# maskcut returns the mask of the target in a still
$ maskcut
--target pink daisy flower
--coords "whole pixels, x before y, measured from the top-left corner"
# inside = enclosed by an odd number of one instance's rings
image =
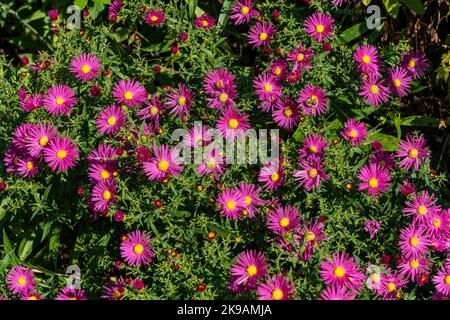
[[[267,278],[263,283],[259,284],[257,288],[258,300],[292,300],[293,298],[295,289],[293,285],[288,279],[281,275],[276,275],[272,278]]]
[[[77,104],[77,100],[75,94],[72,89],[65,85],[58,85],[48,89],[47,94],[43,101],[44,106],[46,106],[46,110],[49,114],[54,115],[58,115],[62,114],[64,115],[68,115],[73,106]]]
[[[382,285],[384,299],[389,299],[387,300],[396,299],[397,295],[398,291],[408,283],[408,281],[404,279],[402,274],[400,273],[395,272],[394,274],[390,274],[382,276],[383,287]]]
[[[399,269],[401,274],[405,277],[410,279],[410,280],[414,282],[418,281],[421,275],[425,273],[428,273],[430,268],[429,259],[427,258],[420,257],[416,258],[412,258],[404,259],[402,264],[398,266]]]
[[[293,61],[294,63],[292,71],[300,70],[302,69],[307,70],[312,68],[311,60],[314,56],[314,51],[310,48],[303,48],[302,44],[300,42],[298,46],[298,47],[294,49],[288,54],[287,59],[289,61]]]
[[[102,288],[102,294],[101,298],[103,299],[112,300],[120,300],[125,296],[126,292],[126,282],[121,279],[117,279],[116,281],[109,283],[105,284]]]
[[[238,285],[243,285],[247,288],[254,288],[256,285],[256,283],[259,279],[267,274],[267,269],[268,265],[264,256],[262,252],[258,252],[255,250],[247,250],[240,253],[236,259],[236,263],[232,265],[231,270],[231,275],[234,281]]]
[[[321,180],[326,181],[330,178],[323,170],[323,166],[320,161],[320,159],[314,159],[310,161],[301,160],[299,164],[300,164],[301,170],[295,171],[292,176],[299,182],[300,186],[303,186],[307,191],[311,191],[313,189],[318,190],[319,186]]]
[[[422,137],[424,136],[416,137],[412,135],[409,135],[406,137],[406,141],[402,140],[399,143],[399,147],[396,152],[396,157],[403,158],[398,165],[401,168],[405,168],[408,172],[410,168],[414,167],[415,172],[419,170],[419,166],[425,158],[430,158],[430,151],[426,145],[426,140]]]
[[[91,204],[94,211],[102,213],[106,213],[111,204],[115,202],[116,200],[117,183],[113,180],[105,180],[100,182],[95,185],[92,191]]]
[[[93,149],[89,154],[87,158],[89,162],[91,162],[95,163],[102,162],[100,163],[107,162],[117,160],[118,156],[118,149],[113,146],[109,144],[99,144],[97,148],[98,149]]]
[[[13,294],[27,295],[26,294],[31,291],[34,291],[35,285],[34,274],[30,269],[20,266],[14,266],[10,271],[6,277],[6,282],[10,291],[11,290]]]
[[[273,37],[276,32],[276,29],[272,23],[268,23],[264,21],[260,22],[258,22],[253,26],[251,28],[248,35],[249,43],[253,45],[254,48],[263,46],[267,48],[269,44]]]
[[[448,265],[440,268],[437,273],[433,278],[433,282],[435,286],[437,292],[447,296],[450,296],[450,266]]]
[[[35,127],[31,129],[28,136],[26,140],[26,148],[31,157],[38,157],[42,155],[45,148],[52,139],[56,137],[57,133],[57,128],[53,127],[49,122],[47,125],[40,123]]]
[[[309,161],[320,159],[324,156],[324,150],[328,147],[328,143],[321,135],[317,135],[313,133],[307,135],[304,141],[303,146],[299,151],[299,156]]]
[[[204,80],[205,84],[204,87],[207,94],[214,96],[221,93],[224,90],[229,90],[236,91],[236,86],[234,82],[235,76],[229,71],[223,68],[219,68],[208,73]]]
[[[417,226],[412,223],[409,227],[400,231],[400,238],[399,245],[403,255],[406,257],[417,258],[427,253],[428,251],[428,246],[430,246],[430,241],[426,235],[426,229],[422,226]]]
[[[49,141],[44,150],[44,160],[53,171],[64,171],[75,166],[78,160],[79,156],[78,147],[72,142],[70,138],[66,137],[56,137]]]
[[[378,165],[383,168],[384,168],[388,171],[390,171],[394,166],[394,156],[392,153],[386,152],[381,149],[372,154],[370,158],[370,162]]]
[[[66,287],[61,290],[61,291],[54,300],[87,300],[86,294],[85,293],[83,289],[79,289]]]
[[[134,265],[138,267],[142,265],[146,265],[152,261],[156,254],[151,250],[152,246],[151,245],[152,240],[150,236],[147,235],[143,232],[138,230],[126,235],[126,239],[122,240],[120,245],[121,257],[130,265]]]
[[[394,68],[390,68],[389,71],[389,78],[391,91],[398,95],[399,96],[406,96],[410,90],[411,88],[411,78],[408,74],[406,70],[400,67],[396,67]]]
[[[152,123],[159,123],[159,119],[164,108],[163,103],[159,97],[155,95],[153,95],[150,101],[146,101],[145,103],[145,107],[144,107],[136,113],[138,115],[140,120],[143,121],[149,119],[150,119]]]
[[[215,96],[208,98],[208,103],[209,107],[217,109],[222,109],[226,107],[232,106],[235,104],[233,100],[237,98],[237,92],[231,88],[225,88],[215,95]]]
[[[93,183],[98,183],[107,180],[111,180],[114,176],[114,172],[116,172],[116,168],[115,167],[112,163],[106,162],[104,163],[93,163],[89,164],[89,170],[88,175],[90,179]]]
[[[328,257],[327,256],[327,260],[322,262],[320,266],[321,267],[320,274],[324,282],[328,285],[340,285],[345,287],[351,290],[358,290],[362,288],[362,284],[365,278],[364,274],[360,271],[358,266],[352,257],[347,254],[341,253],[337,253],[332,256],[332,258]]]
[[[167,98],[165,104],[167,107],[172,108],[171,113],[178,117],[180,117],[184,115],[188,116],[190,112],[193,101],[193,95],[192,90],[187,88],[185,84],[178,83],[178,90],[171,88],[170,94],[167,94]]]
[[[206,14],[202,15],[202,16],[195,19],[194,25],[196,28],[209,29],[216,23],[216,19],[215,19],[211,17]]]
[[[275,123],[280,127],[288,130],[292,130],[299,122],[299,118],[300,116],[298,110],[298,105],[291,100],[290,98],[286,98],[285,101],[280,101],[275,104],[275,109],[272,113],[272,116]]]
[[[165,20],[164,10],[160,8],[153,8],[151,9],[150,9],[144,19],[144,20],[148,25],[153,26],[158,26],[163,24]]]
[[[367,79],[363,79],[363,84],[361,87],[362,91],[358,94],[363,97],[365,103],[372,105],[376,107],[380,106],[382,104],[387,102],[389,98],[389,92],[388,88],[383,85],[383,80],[379,80],[377,76],[371,73]]]
[[[217,120],[216,127],[219,132],[225,139],[233,141],[238,137],[243,137],[250,128],[250,124],[248,122],[248,114],[240,114],[238,110],[230,107],[224,110],[223,115]]]
[[[345,286],[338,285],[334,285],[324,289],[320,296],[320,300],[337,300],[341,301],[346,300],[354,300],[357,294],[353,291],[349,291]]]
[[[434,194],[428,194],[428,191],[424,191],[420,193],[421,194],[416,193],[411,201],[406,201],[405,204],[406,207],[402,210],[406,216],[413,216],[413,223],[425,224],[429,220],[431,215],[440,210],[440,206],[435,206],[437,199],[435,199]]]
[[[138,81],[130,80],[121,80],[115,84],[112,91],[116,101],[127,106],[140,106],[143,102],[147,101],[147,97],[148,95],[145,89]]]
[[[261,192],[261,188],[256,187],[254,184],[248,184],[244,182],[241,182],[238,187],[239,190],[243,197],[244,197],[245,207],[243,210],[243,214],[253,219],[258,211],[257,207],[267,202],[258,197],[260,192]]]
[[[415,52],[413,49],[408,52],[402,55],[401,67],[409,72],[413,79],[417,79],[424,74],[429,65],[426,58],[424,53],[419,52]]]
[[[288,71],[288,63],[284,60],[273,60],[270,65],[270,72],[275,78],[276,82],[281,82],[285,77]]]
[[[450,234],[450,215],[446,214],[446,210],[434,210],[436,211],[428,215],[429,219],[427,219],[426,224],[427,230],[429,235],[436,236],[443,236],[447,238]]]
[[[267,226],[273,233],[281,235],[297,229],[300,224],[300,215],[297,209],[290,205],[284,207],[278,206],[275,210],[268,213],[267,216]]]
[[[311,15],[305,20],[304,25],[304,31],[311,37],[317,41],[321,42],[326,39],[332,39],[332,36],[334,20],[331,16],[320,12],[318,12]]]
[[[255,92],[258,96],[259,100],[264,101],[274,102],[282,96],[282,88],[275,79],[274,75],[266,74],[260,74],[253,82],[253,87],[254,85]]]
[[[98,132],[101,134],[106,134],[111,135],[119,131],[121,127],[123,127],[127,118],[126,114],[121,108],[114,105],[110,105],[102,110],[99,116],[96,121],[97,125]]]
[[[254,4],[249,0],[237,0],[232,6],[229,18],[233,20],[235,25],[238,25],[250,22],[253,16],[258,16],[260,12],[254,9],[253,8]]]
[[[261,167],[260,172],[258,178],[258,182],[264,183],[263,188],[267,190],[277,190],[284,182],[284,169],[282,165],[281,165],[279,161],[270,161]]]
[[[220,208],[220,213],[225,217],[229,219],[234,220],[238,219],[242,211],[246,207],[245,198],[238,189],[224,189],[221,193],[217,198],[216,202],[217,202]]]
[[[75,74],[76,78],[84,82],[98,78],[99,72],[101,67],[101,63],[99,59],[95,55],[88,53],[89,54],[83,53],[72,59],[70,71]]]
[[[379,55],[377,50],[374,46],[366,44],[362,44],[364,45],[359,45],[356,49],[354,53],[353,58],[357,64],[357,67],[359,71],[365,74],[373,74],[373,73],[377,74],[379,70],[380,66],[380,62]]]
[[[17,160],[16,167],[17,174],[22,177],[33,177],[37,174],[38,168],[38,160],[30,157],[24,157],[26,158],[19,159]]]
[[[35,301],[36,300],[42,300],[42,298],[38,293],[34,292],[28,292],[28,293],[21,297],[21,300]]]
[[[351,142],[352,146],[356,146],[359,145],[366,139],[368,131],[366,128],[365,124],[362,122],[356,121],[356,120],[352,118],[347,121],[343,130],[342,135],[347,141]]]
[[[383,168],[373,163],[363,166],[357,178],[361,180],[361,182],[358,187],[358,191],[366,190],[367,194],[375,197],[388,190],[391,178],[388,172]]]
[[[307,84],[301,91],[297,100],[299,104],[303,109],[305,114],[314,117],[318,116],[326,112],[328,108],[328,104],[329,100],[326,96],[327,96],[326,92],[320,87]]]
[[[182,142],[183,146],[195,148],[198,147],[204,147],[208,145],[212,140],[212,134],[208,128],[204,126],[200,126],[194,125],[188,132],[183,135],[183,140]]]
[[[224,156],[220,150],[216,148],[211,148],[208,152],[205,159],[202,163],[198,165],[196,169],[199,174],[204,175],[213,175],[214,179],[218,179],[218,175],[224,175],[226,168],[225,164],[226,160]]]
[[[28,95],[22,99],[19,100],[19,104],[24,112],[30,112],[36,109],[40,108],[44,105],[44,101],[43,96],[39,93],[37,93],[30,96],[28,96]]]
[[[167,145],[162,144],[158,147],[154,146],[154,151],[155,157],[149,162],[143,162],[143,171],[147,176],[149,180],[159,180],[161,181],[165,179],[170,175],[174,176],[178,176],[182,172],[183,168],[179,163],[178,151],[179,150],[175,148],[171,148]]]

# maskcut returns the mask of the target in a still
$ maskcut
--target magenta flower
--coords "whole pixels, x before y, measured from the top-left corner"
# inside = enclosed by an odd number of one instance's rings
[[[148,25],[153,26],[158,26],[163,24],[165,20],[164,10],[160,8],[155,8],[157,9],[150,9],[144,19],[144,20]]]
[[[35,287],[35,283],[33,271],[29,269],[21,266],[14,266],[10,271],[6,277],[6,282],[9,288],[13,294],[25,295],[31,291],[34,291]]]
[[[351,142],[352,146],[356,146],[360,144],[366,139],[368,131],[367,130],[364,123],[362,122],[356,121],[356,120],[352,118],[347,121],[343,130],[342,135],[345,139]]]
[[[370,74],[367,79],[363,78],[363,84],[361,87],[362,91],[358,94],[363,97],[365,103],[372,105],[376,107],[380,106],[382,104],[387,102],[389,98],[389,92],[388,88],[383,85],[383,81],[378,79],[378,76],[374,75],[375,74]]]
[[[247,250],[240,253],[236,259],[236,263],[232,265],[231,270],[231,275],[236,285],[241,286],[252,289],[256,287],[256,282],[261,278],[267,274],[267,269],[268,265],[264,256],[262,252],[258,252],[255,250]]]
[[[299,122],[299,118],[300,116],[298,110],[298,105],[291,100],[290,98],[286,98],[285,101],[279,100],[275,105],[275,109],[272,113],[273,121],[280,127],[288,130],[292,130],[295,126],[296,127]]]
[[[430,158],[430,151],[426,145],[426,140],[421,136],[417,137],[410,135],[406,136],[406,141],[402,140],[399,143],[399,149],[397,149],[395,157],[403,158],[398,165],[401,168],[405,168],[408,172],[410,168],[414,167],[415,172],[419,170],[419,166],[425,158]]]
[[[50,141],[56,137],[57,133],[57,128],[53,127],[49,122],[47,125],[40,123],[35,127],[31,129],[28,136],[26,140],[26,148],[28,152],[31,157],[38,157],[43,155],[44,150]]]
[[[95,212],[106,213],[108,209],[116,200],[117,183],[113,180],[103,180],[95,185],[92,191],[92,196],[90,200],[91,206]]]
[[[53,171],[64,171],[75,166],[78,160],[79,156],[78,147],[67,137],[56,137],[49,141],[44,150],[44,160]]]
[[[353,291],[348,290],[345,286],[339,285],[334,285],[324,289],[320,296],[320,300],[337,300],[341,301],[346,300],[354,300],[357,294]]]
[[[206,93],[210,95],[215,96],[219,94],[225,90],[230,90],[234,92],[236,91],[236,86],[234,82],[235,76],[229,71],[223,68],[219,68],[208,73],[204,80],[205,84],[204,87]]]
[[[297,209],[290,205],[283,207],[279,206],[273,211],[269,212],[267,215],[267,227],[273,232],[280,235],[285,234],[298,228],[300,224],[300,215]]]
[[[288,63],[284,60],[273,60],[270,65],[270,72],[275,78],[276,82],[281,82],[285,77],[288,71]]]
[[[370,236],[370,239],[373,239],[378,231],[381,229],[381,224],[379,221],[375,220],[369,220],[364,223],[364,231],[368,232]]]
[[[147,100],[147,93],[145,89],[138,81],[130,80],[124,81],[126,80],[121,80],[114,84],[113,91],[113,95],[116,101],[123,104],[127,106],[139,106]]]
[[[398,267],[403,277],[409,278],[412,282],[417,282],[422,274],[429,272],[430,267],[429,258],[419,257],[417,258],[412,258],[404,259],[402,265],[401,263]]]
[[[257,288],[258,300],[292,300],[294,293],[295,289],[292,283],[288,279],[281,275],[276,275],[272,278],[267,278],[263,283],[259,284]]]
[[[265,203],[266,201],[259,198],[259,193],[261,192],[261,188],[256,187],[254,184],[248,184],[244,182],[241,182],[238,187],[239,190],[243,197],[244,197],[245,207],[243,210],[243,214],[253,219],[258,211],[257,207]]]
[[[417,79],[424,74],[429,65],[425,56],[425,54],[419,52],[415,52],[413,49],[408,52],[402,55],[401,67],[405,69],[411,75],[413,79]]]
[[[300,106],[302,107],[305,114],[314,117],[318,116],[326,112],[328,108],[328,104],[329,100],[327,97],[327,93],[320,87],[307,84],[301,91],[297,100]]]
[[[310,48],[303,48],[303,47],[301,43],[299,43],[298,47],[294,49],[288,54],[287,59],[289,61],[293,61],[294,63],[292,71],[303,70],[308,70],[312,68],[311,60],[314,56],[314,51]]]
[[[48,89],[47,94],[43,101],[44,106],[46,106],[46,110],[49,114],[54,115],[58,115],[62,114],[64,115],[68,115],[73,106],[77,104],[77,100],[74,93],[72,89],[65,85],[58,85]]]
[[[151,245],[152,239],[147,235],[143,232],[138,230],[126,235],[126,239],[122,240],[120,245],[121,257],[130,265],[134,265],[138,267],[142,265],[146,265],[152,261],[156,254],[151,250]]]
[[[326,39],[331,39],[333,38],[332,34],[333,30],[334,19],[330,16],[320,12],[318,12],[311,15],[305,20],[304,25],[304,31],[312,38],[319,42],[321,42]]]
[[[195,19],[194,25],[196,28],[209,29],[216,23],[216,19],[215,19],[211,17],[206,14],[202,15],[202,16]]]
[[[25,157],[16,161],[16,170],[18,175],[22,177],[33,177],[37,174],[38,168],[38,163],[37,159],[25,156]]]
[[[54,300],[87,300],[87,298],[85,293],[83,289],[77,289],[73,287],[64,287]]]
[[[84,82],[98,78],[98,75],[101,67],[101,63],[99,59],[94,55],[89,53],[89,54],[84,53],[72,59],[70,71],[75,74],[76,78]]]
[[[182,172],[183,168],[179,162],[178,152],[178,148],[171,148],[167,145],[162,144],[158,147],[154,146],[154,151],[155,157],[149,162],[143,162],[143,171],[147,176],[149,180],[159,180],[161,181],[165,179],[170,175],[174,176],[178,176]]]
[[[323,170],[323,166],[321,163],[320,159],[314,159],[310,161],[301,160],[299,164],[302,170],[294,171],[293,176],[298,182],[299,180],[299,185],[304,187],[307,191],[311,191],[312,189],[319,190],[319,185],[321,180],[326,181],[330,178]]]
[[[272,23],[268,23],[264,21],[258,22],[253,26],[251,28],[248,35],[249,43],[253,45],[254,48],[263,46],[264,47],[268,47],[269,44],[273,37],[276,32],[276,28]]]
[[[248,121],[248,114],[240,114],[238,110],[230,107],[224,110],[223,115],[217,120],[216,127],[219,132],[225,139],[233,141],[240,136],[240,138],[245,136],[246,132],[250,129],[250,125]]]
[[[208,152],[205,158],[202,163],[198,165],[196,169],[199,174],[204,175],[213,175],[214,179],[218,179],[218,175],[224,175],[226,168],[226,163],[225,165],[226,160],[221,150],[215,148],[211,148]]]
[[[90,163],[89,166],[88,176],[93,183],[98,183],[102,181],[109,180],[113,179],[114,173],[115,171],[116,173],[116,167],[110,162],[106,162],[102,163]]]
[[[409,76],[406,70],[400,67],[396,67],[394,68],[390,68],[389,71],[389,82],[392,93],[393,92],[399,96],[406,96],[410,90],[411,86],[411,76]]]
[[[391,178],[388,172],[383,168],[375,164],[371,163],[362,167],[362,168],[357,178],[361,180],[361,182],[358,187],[358,191],[365,190],[368,195],[375,197],[388,190]]]
[[[321,263],[320,268],[321,266],[320,274],[324,282],[328,285],[339,285],[344,286],[351,290],[358,290],[362,288],[362,284],[365,278],[364,274],[359,270],[358,266],[352,257],[351,257],[346,253],[336,253],[331,258],[327,256],[327,260]]]
[[[30,112],[36,109],[40,108],[44,105],[44,101],[43,97],[40,93],[38,93],[28,96],[27,94],[24,98],[19,98],[19,104],[24,112]]]
[[[450,296],[450,266],[448,265],[440,268],[437,273],[433,278],[433,282],[435,286],[437,292],[447,296]]]
[[[369,162],[374,163],[385,169],[389,172],[394,166],[394,156],[392,153],[386,152],[381,149],[372,154]]]
[[[189,116],[189,115],[193,101],[193,93],[191,89],[188,89],[186,85],[179,83],[178,86],[178,90],[171,88],[171,91],[167,95],[165,106],[172,109],[171,113],[178,117],[180,117],[184,115]]]
[[[121,127],[123,127],[127,118],[126,114],[121,108],[114,105],[110,105],[102,110],[99,116],[96,121],[97,125],[98,132],[101,134],[106,134],[111,135],[119,131]]]
[[[307,135],[304,141],[303,146],[299,151],[299,155],[303,158],[308,161],[316,160],[320,160],[324,155],[324,150],[328,147],[328,143],[321,135],[317,135],[313,133]]]
[[[261,167],[260,172],[258,178],[258,182],[264,183],[263,188],[267,190],[277,190],[284,182],[284,169],[282,165],[281,165],[279,161],[270,161]]]
[[[282,96],[282,88],[275,79],[274,75],[266,74],[260,74],[253,82],[253,87],[254,85],[255,92],[258,96],[259,100],[264,101],[274,102]]]
[[[217,202],[220,208],[220,213],[225,217],[232,220],[235,220],[239,218],[241,214],[243,209],[246,207],[245,198],[239,190],[235,189],[224,189],[221,193],[217,198],[216,202]]]
[[[259,14],[258,10],[253,9],[254,4],[249,0],[237,0],[235,4],[232,6],[229,18],[233,20],[235,25],[238,25],[250,22],[252,17],[254,16],[258,16]]]
[[[439,206],[435,206],[437,199],[435,199],[434,194],[428,194],[428,191],[424,191],[419,194],[416,193],[411,201],[406,201],[405,204],[406,207],[402,210],[406,216],[413,216],[413,223],[425,224],[429,220],[431,215],[437,212],[441,209]]]
[[[362,44],[364,45],[359,45],[356,49],[354,53],[353,58],[357,64],[357,67],[359,71],[365,74],[378,74],[380,67],[380,62],[379,55],[377,50],[374,46],[366,44]]]
[[[424,226],[416,226],[415,224],[411,224],[408,228],[402,229],[400,232],[400,238],[399,245],[403,255],[406,257],[417,258],[427,253],[429,248],[426,248],[432,244],[429,239],[426,235],[426,231]]]

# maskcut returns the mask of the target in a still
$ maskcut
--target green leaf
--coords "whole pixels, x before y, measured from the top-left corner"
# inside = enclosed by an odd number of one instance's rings
[[[198,0],[189,0],[188,6],[189,10],[189,15],[191,18],[194,17],[195,12],[195,8],[196,9],[198,4]]]
[[[439,123],[439,119],[433,117],[425,116],[410,116],[403,119],[402,118],[401,125],[404,126],[410,126],[429,127],[438,127]]]
[[[395,18],[399,17],[398,16],[400,5],[400,0],[383,0],[383,3],[389,15]]]
[[[74,5],[78,6],[80,9],[84,9],[86,6],[88,2],[88,0],[75,0],[74,3]]]
[[[362,23],[360,23],[353,26],[343,31],[340,36],[342,40],[346,43],[348,43],[362,36],[364,33],[368,31],[368,30],[366,22]]]
[[[417,13],[418,14],[422,14],[426,11],[425,10],[424,6],[421,0],[401,0],[401,2],[405,4],[409,9]]]
[[[379,132],[377,132],[370,135],[369,134],[368,141],[378,140],[381,143],[385,151],[391,152],[396,150],[400,139],[391,135],[384,134]]]
[[[225,0],[223,3],[222,7],[221,12],[218,19],[218,26],[222,28],[224,27],[227,22],[229,15],[229,10],[231,6],[232,1],[230,0]]]
[[[19,260],[24,261],[32,251],[33,249],[33,240],[25,239],[23,239],[20,244],[18,252],[19,256]]]
[[[369,6],[369,5],[371,2],[371,0],[362,0],[362,2],[365,6]]]

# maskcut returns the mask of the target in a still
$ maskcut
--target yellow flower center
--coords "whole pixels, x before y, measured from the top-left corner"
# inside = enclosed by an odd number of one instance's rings
[[[441,220],[438,218],[436,218],[433,222],[433,226],[437,228],[441,226]]]
[[[319,24],[315,26],[315,28],[316,32],[320,33],[324,32],[325,28],[323,24]]]
[[[142,254],[144,250],[144,248],[142,244],[136,244],[133,248],[134,253],[138,255]]]
[[[100,173],[101,178],[106,180],[107,179],[110,177],[110,173],[106,170],[102,170]]]
[[[24,286],[26,283],[26,279],[24,277],[20,277],[17,279],[17,283],[21,286]]]
[[[418,260],[414,259],[415,260],[411,260],[409,264],[410,264],[410,267],[414,269],[418,268],[420,263],[419,262]]]
[[[226,205],[227,209],[232,210],[234,210],[236,207],[236,202],[232,200],[228,200],[226,203]]]
[[[369,91],[373,94],[378,94],[379,92],[379,87],[376,85],[371,85],[369,90],[371,90]]]
[[[219,101],[223,103],[227,102],[228,98],[228,94],[226,93],[221,93],[219,96]]]
[[[111,117],[107,119],[107,121],[108,125],[112,126],[116,124],[117,120],[116,117]]]
[[[253,265],[248,266],[246,270],[246,271],[249,276],[253,276],[257,274],[257,268],[256,266],[252,264]]]
[[[282,290],[280,289],[275,289],[272,293],[272,298],[275,300],[280,300],[282,299],[284,295]]]
[[[379,183],[378,179],[377,179],[373,177],[373,178],[370,179],[368,183],[371,188],[377,188],[379,184]]]
[[[55,102],[56,102],[56,105],[60,106],[64,103],[64,99],[62,97],[58,97]]]
[[[416,63],[414,59],[411,59],[408,63],[409,68],[414,69],[416,65]]]
[[[56,157],[59,159],[63,159],[67,157],[67,152],[64,150],[58,150],[56,154]]]
[[[177,101],[179,102],[177,103],[181,106],[184,106],[186,103],[186,97],[182,96],[180,96]]]
[[[28,300],[37,300],[37,297],[33,295],[32,295],[28,297]]]
[[[371,281],[375,283],[379,283],[381,281],[381,277],[379,273],[375,273],[371,275]]]
[[[275,182],[279,180],[279,175],[276,171],[275,173],[272,173],[270,177],[271,181],[274,181]]]
[[[246,205],[250,205],[252,202],[252,198],[249,196],[245,196],[245,200],[244,201]]]
[[[272,85],[273,84],[268,83],[264,84],[264,88],[263,86],[265,92],[271,92],[273,88]]]
[[[282,227],[286,227],[288,226],[290,222],[289,218],[285,217],[281,219],[280,218],[279,225]]]
[[[264,32],[259,35],[259,39],[262,41],[264,41],[268,38],[268,34]]]
[[[154,22],[158,21],[158,17],[156,15],[152,15],[150,19],[152,19],[150,20]]]
[[[355,138],[358,136],[358,132],[354,129],[352,129],[349,134],[350,137]]]
[[[387,288],[389,292],[392,292],[396,290],[396,286],[395,283],[391,282],[390,282],[388,283],[387,284]]]
[[[306,231],[305,239],[309,242],[313,241],[314,239],[315,241],[315,237],[316,237],[314,233],[310,231],[308,231],[307,233]]]
[[[109,190],[105,190],[107,191],[104,191],[102,195],[104,200],[110,200],[112,196],[111,192]]]
[[[134,96],[132,92],[130,91],[126,91],[124,94],[124,98],[127,100],[129,100],[133,99]]]
[[[230,119],[228,122],[228,127],[232,129],[237,129],[239,125],[239,124],[238,120],[233,118],[234,119]]]
[[[248,14],[250,10],[249,7],[245,6],[243,6],[240,11],[242,15],[246,15]]]
[[[296,57],[296,58],[298,62],[302,62],[303,61],[305,57],[303,53],[298,53]]]
[[[206,20],[202,20],[202,25],[205,27],[209,25],[208,21]]]
[[[217,165],[217,163],[215,159],[213,158],[209,158],[207,162],[206,163],[207,168],[210,169],[215,168]]]
[[[170,165],[168,161],[166,160],[160,160],[159,162],[158,160],[157,166],[160,171],[164,171],[168,170],[168,169]]]
[[[28,170],[32,170],[34,166],[33,163],[34,162],[28,161],[26,164],[27,171]]]
[[[446,275],[444,280],[447,285],[450,285],[450,275]]]
[[[292,108],[288,107],[286,107],[283,112],[283,114],[287,117],[291,117],[293,115],[293,111]]]
[[[317,152],[317,147],[313,145],[308,148],[310,152],[315,153]]]
[[[91,71],[91,67],[88,65],[86,64],[82,66],[81,71],[85,74],[89,73]]]
[[[393,81],[393,85],[397,88],[401,86],[402,84],[400,80],[398,79],[394,79]]]
[[[336,268],[335,268],[334,272],[334,276],[338,278],[342,278],[345,274],[346,273],[344,268],[340,266]]]
[[[412,158],[416,158],[417,157],[419,153],[418,150],[413,148],[414,149],[409,150],[408,155],[408,157]]]
[[[112,293],[112,297],[115,299],[119,299],[122,295],[118,290],[116,290]]]
[[[277,76],[281,74],[282,71],[281,68],[277,67],[275,67],[274,72],[276,76],[277,74]]]
[[[426,215],[428,210],[426,206],[422,205],[417,208],[417,213],[422,216]]]
[[[367,55],[363,55],[362,60],[365,64],[369,64],[371,61],[370,57]]]
[[[410,240],[410,245],[413,247],[417,247],[419,243],[419,239],[416,237],[411,237]]]
[[[46,136],[42,136],[39,140],[39,142],[40,146],[45,147],[49,141],[49,138]]]
[[[308,176],[312,179],[316,178],[318,174],[318,173],[317,169],[313,169],[315,168],[311,169],[308,172]]]
[[[150,108],[150,113],[153,115],[157,115],[159,111],[159,109],[157,107],[153,106]]]

